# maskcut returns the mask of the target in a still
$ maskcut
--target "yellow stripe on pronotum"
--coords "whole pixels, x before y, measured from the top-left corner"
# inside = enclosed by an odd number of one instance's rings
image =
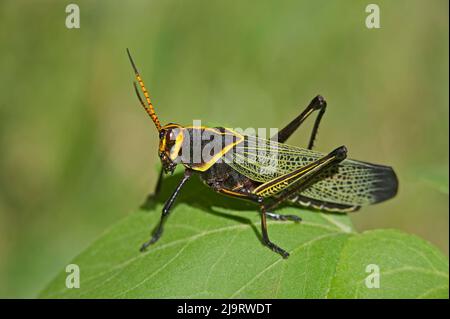
[[[215,154],[214,155],[210,160],[206,161],[200,165],[193,166],[192,169],[198,171],[203,172],[207,170],[213,165],[228,152],[236,145],[240,143],[244,140],[244,136],[238,133],[233,130],[226,128],[225,127],[226,132],[221,132],[216,129],[208,128],[203,128],[201,129],[213,131],[215,135],[216,134],[221,135],[226,135],[228,134],[233,136],[236,137],[236,141],[224,146],[220,151]],[[196,128],[198,127],[194,127],[192,128]]]

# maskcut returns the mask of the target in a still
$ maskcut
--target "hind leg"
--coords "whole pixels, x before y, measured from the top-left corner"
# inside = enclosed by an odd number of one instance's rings
[[[296,215],[286,215],[269,212],[265,212],[266,216],[271,219],[279,221],[290,221],[299,222],[303,220],[298,216]]]

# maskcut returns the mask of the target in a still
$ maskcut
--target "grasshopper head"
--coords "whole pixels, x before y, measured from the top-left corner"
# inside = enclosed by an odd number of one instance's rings
[[[160,142],[159,145],[159,155],[163,168],[166,173],[173,173],[179,161],[178,160],[181,150],[184,138],[184,130],[182,126],[175,124],[171,123],[162,127],[159,133]]]

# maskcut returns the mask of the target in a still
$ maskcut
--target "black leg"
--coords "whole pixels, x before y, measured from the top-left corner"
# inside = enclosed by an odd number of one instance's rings
[[[325,100],[322,96],[318,95],[313,99],[302,113],[296,118],[287,125],[276,135],[270,139],[283,143],[293,134],[309,115],[310,115],[316,110],[320,110],[320,111],[316,119],[308,145],[308,149],[312,149],[315,138],[316,137],[319,125],[325,111],[327,105]]]
[[[318,114],[316,119],[311,133],[310,138],[308,145],[308,149],[311,151],[314,145],[314,141],[317,135],[318,129],[322,118],[325,112],[326,108],[326,104],[325,100],[323,100],[323,104]]]
[[[267,213],[265,208],[263,204],[261,207],[261,225],[262,237],[263,243],[273,251],[279,254],[284,258],[288,258],[289,257],[289,253],[272,242],[270,240],[268,235],[266,217]]]
[[[192,175],[192,171],[186,169],[184,175],[182,179],[173,193],[169,199],[168,199],[163,208],[161,217],[160,221],[158,225],[154,231],[150,240],[146,242],[142,245],[140,250],[143,251],[150,245],[158,241],[162,234],[163,230],[163,225],[169,214],[172,206],[182,187]]]
[[[300,217],[293,215],[286,215],[278,214],[266,211],[264,205],[261,205],[261,217],[262,237],[263,243],[275,252],[279,253],[283,258],[287,258],[289,255],[286,251],[279,247],[275,244],[271,242],[268,236],[267,228],[266,217],[276,220],[282,221],[289,220],[297,222],[301,221]],[[219,192],[233,197],[250,200],[256,203],[262,204],[263,202],[263,198],[254,194],[238,191],[240,190],[230,190],[221,188],[223,189],[217,189]]]
[[[295,215],[286,215],[269,212],[266,212],[266,216],[274,220],[281,221],[290,221],[299,222],[302,220],[299,216]]]

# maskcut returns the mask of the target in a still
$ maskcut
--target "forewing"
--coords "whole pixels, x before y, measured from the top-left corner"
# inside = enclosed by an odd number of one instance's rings
[[[392,197],[397,193],[397,179],[392,169],[386,166],[378,165],[347,159],[336,166],[325,171],[308,184],[308,187],[300,192],[302,196],[325,202],[356,206],[361,206],[376,203]],[[290,172],[298,168],[306,165],[324,156],[326,154],[251,136],[246,136],[243,142],[236,146],[234,150],[227,155],[227,163],[240,173],[255,181],[263,183]]]

